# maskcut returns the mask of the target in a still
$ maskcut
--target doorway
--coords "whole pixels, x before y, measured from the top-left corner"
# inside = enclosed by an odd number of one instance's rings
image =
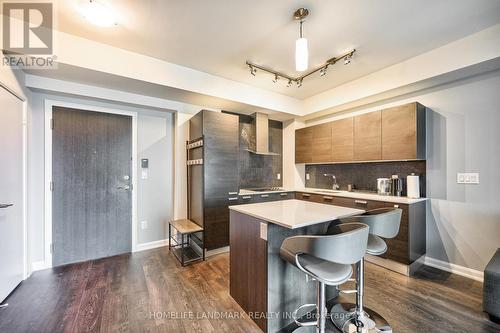
[[[132,251],[133,237],[133,176],[135,176],[133,165],[133,119],[131,115],[116,114],[63,106],[52,106],[51,134],[52,148],[50,189],[51,193],[51,242],[51,258],[52,266],[56,266],[116,255]]]

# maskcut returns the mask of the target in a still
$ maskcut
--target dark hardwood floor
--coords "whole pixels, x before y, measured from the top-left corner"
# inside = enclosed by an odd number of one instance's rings
[[[182,268],[166,247],[128,255],[124,255],[36,272],[19,286],[7,300],[8,307],[0,310],[0,332],[179,332],[260,332],[259,328],[247,317],[229,295],[229,255],[223,254],[210,258],[206,261]],[[366,267],[366,304],[388,318],[395,332],[500,332],[500,327],[488,321],[481,311],[481,283],[426,267],[414,278],[409,278],[368,263]],[[226,318],[216,318],[221,312]]]

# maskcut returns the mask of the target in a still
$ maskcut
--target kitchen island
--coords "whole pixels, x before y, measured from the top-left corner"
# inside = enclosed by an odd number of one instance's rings
[[[291,236],[310,234],[320,235],[325,233],[330,222],[346,217],[361,214],[365,210],[323,204],[293,199],[289,200],[230,206],[230,294],[264,332],[276,332],[294,321],[290,315],[298,306],[308,303],[316,303],[316,286],[314,282],[307,282],[305,274],[282,259],[279,254],[279,250],[284,239]],[[327,300],[337,296],[336,288],[327,288]]]

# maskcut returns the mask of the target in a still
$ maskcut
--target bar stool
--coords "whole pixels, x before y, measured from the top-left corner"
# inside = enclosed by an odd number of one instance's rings
[[[360,223],[347,223],[339,225],[334,235],[305,235],[289,237],[284,240],[280,249],[280,256],[299,269],[310,277],[317,281],[317,295],[316,304],[305,304],[296,309],[292,315],[295,322],[298,326],[316,326],[316,331],[321,333],[325,332],[326,321],[327,313],[325,295],[325,285],[337,286],[346,282],[352,275],[353,271],[351,265],[361,260],[365,254],[368,240],[368,226]],[[308,322],[300,322],[297,317],[297,312],[306,307],[312,307],[316,305],[317,313],[316,320]]]
[[[356,291],[346,291],[346,293],[356,293],[356,304],[348,303],[337,304],[332,307],[331,314],[331,319],[334,325],[340,330],[346,333],[358,332],[361,333],[384,332],[392,332],[392,329],[384,318],[374,311],[364,306],[363,300],[364,278],[364,258],[356,264]],[[333,225],[328,228],[336,228],[344,223],[362,223],[369,226],[369,233],[367,249],[366,253],[372,255],[379,256],[383,254],[387,251],[387,245],[382,238],[390,239],[396,237],[399,232],[402,210],[398,208],[381,208],[368,211],[360,215],[343,219],[339,225]]]

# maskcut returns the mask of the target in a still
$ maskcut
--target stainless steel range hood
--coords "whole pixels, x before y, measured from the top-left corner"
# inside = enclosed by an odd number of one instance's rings
[[[263,113],[255,113],[253,116],[253,122],[252,126],[254,131],[255,142],[251,142],[249,147],[247,150],[254,154],[261,155],[275,155],[279,156],[279,153],[269,152],[269,122],[268,115]]]

